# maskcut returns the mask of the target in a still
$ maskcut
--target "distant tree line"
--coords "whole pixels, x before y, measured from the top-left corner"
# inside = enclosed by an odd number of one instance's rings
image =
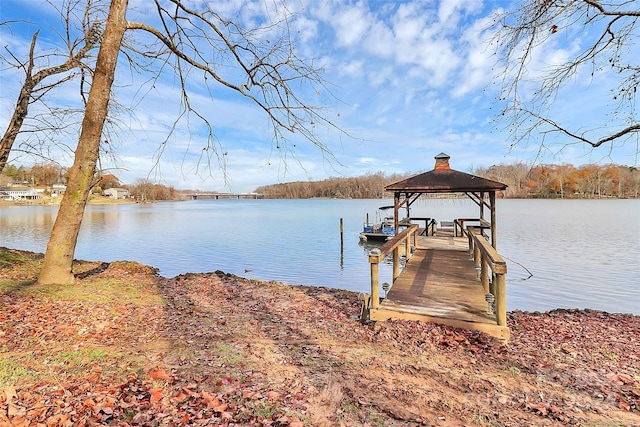
[[[499,181],[509,186],[503,196],[510,198],[638,198],[640,193],[640,168],[617,165],[602,165],[589,164],[578,167],[571,165],[540,165],[532,167],[520,162],[496,165],[487,168],[477,168],[472,172],[476,175]]]
[[[147,201],[174,200],[179,200],[183,198],[183,194],[172,186],[168,186],[161,184],[153,183],[145,179],[137,179],[134,184],[127,187],[129,190],[131,195],[140,200]]]
[[[26,167],[7,164],[0,176],[0,187],[16,184],[27,185],[38,187],[50,187],[55,184],[66,184],[68,179],[67,168],[52,163]],[[152,201],[169,200],[178,200],[183,198],[183,194],[173,187],[151,182],[145,179],[138,179],[131,185],[122,184],[114,174],[97,173],[93,178],[91,194],[101,194],[105,190],[112,188],[126,188],[133,197],[140,200]]]
[[[65,176],[67,172],[66,168],[53,164],[35,165],[31,167],[15,166],[8,163],[0,176],[0,186],[6,186],[13,183],[24,183],[32,185],[50,186],[54,184],[61,184],[66,182]]]
[[[640,168],[616,165],[603,166],[591,164],[575,167],[571,165],[541,165],[530,167],[521,161],[516,163],[495,165],[488,168],[477,168],[471,171],[472,174],[505,183],[508,187],[502,196],[509,198],[638,198],[640,194]],[[385,186],[408,177],[410,175],[387,175],[381,172],[358,177],[342,178],[331,178],[320,181],[299,181],[258,187],[255,192],[261,194],[266,198],[281,198],[285,199],[306,198],[381,198],[389,195],[384,192]]]
[[[256,188],[255,192],[264,195],[265,198],[280,199],[315,198],[352,198],[356,199],[373,198],[382,198],[384,195],[384,187],[389,184],[408,177],[410,175],[400,175],[396,174],[388,175],[382,172],[378,172],[358,177],[338,178],[334,177],[319,181],[300,181],[263,186]]]
[[[589,164],[576,167],[569,165],[539,165],[531,167],[521,161],[510,164],[500,164],[485,168],[472,169],[472,174],[499,181],[508,185],[503,197],[508,198],[640,198],[640,168],[617,165],[599,165]],[[382,171],[358,177],[334,177],[319,181],[300,181],[276,184],[258,187],[255,192],[267,198],[278,199],[315,198],[381,198],[389,195],[384,192],[385,186],[406,178],[411,174],[386,174]],[[126,188],[135,199],[151,201],[183,199],[185,192],[166,185],[153,183],[145,179],[140,179],[129,185],[122,184],[114,174],[98,174],[94,179],[92,191],[96,195],[109,188]],[[34,186],[50,186],[54,184],[66,184],[67,169],[55,164],[44,164],[27,167],[8,164],[0,176],[0,187],[16,183],[24,183]]]

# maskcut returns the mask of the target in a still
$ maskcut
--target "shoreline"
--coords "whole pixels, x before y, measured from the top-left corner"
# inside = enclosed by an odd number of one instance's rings
[[[220,270],[205,272],[187,272],[181,273],[175,276],[164,276],[159,273],[160,269],[151,265],[143,265],[147,268],[151,269],[154,275],[163,280],[174,280],[183,276],[202,275],[221,274],[239,280],[266,282],[276,282],[288,286],[306,286],[314,288],[330,289],[334,289],[338,291],[350,293],[357,297],[360,292],[346,289],[323,286],[293,284],[288,282],[246,278],[240,275],[224,272]],[[525,310],[517,308],[507,311],[507,315],[515,315],[520,314],[536,316],[543,315],[549,315],[554,313],[573,312],[579,312],[586,315],[601,313],[607,315],[614,315],[640,317],[640,313],[626,312],[620,312],[582,307],[557,307],[544,310]],[[43,257],[45,253],[11,248],[0,246],[0,251],[14,251],[36,257]],[[74,263],[91,263],[110,264],[110,262],[101,261],[79,260],[74,258]],[[113,263],[124,262],[138,264],[138,261],[117,260]]]
[[[14,206],[52,206],[59,205],[61,201],[61,197],[45,197],[35,200],[26,200],[14,201],[0,200],[0,208]],[[89,199],[87,204],[95,205],[118,204],[133,204],[138,202],[132,199],[112,199],[100,196],[91,196]]]
[[[141,202],[133,199],[111,199],[106,197],[95,195],[91,195],[87,204],[92,205],[123,204],[149,203],[191,201],[191,199],[186,198],[167,200],[158,200]],[[61,197],[52,198],[47,196],[37,200],[29,200],[11,201],[0,199],[0,208],[15,206],[43,206],[60,205]],[[640,200],[640,197],[610,197],[588,198],[555,198],[549,197],[545,198],[539,197],[508,197],[500,200],[546,200],[569,201],[578,201],[582,200],[586,201],[607,200]],[[252,200],[326,200],[337,199],[330,197],[313,197],[309,198],[299,198],[295,199],[287,198],[271,198],[249,199]],[[351,200],[373,200],[371,199],[348,199]],[[389,197],[379,199],[380,200],[390,200]]]

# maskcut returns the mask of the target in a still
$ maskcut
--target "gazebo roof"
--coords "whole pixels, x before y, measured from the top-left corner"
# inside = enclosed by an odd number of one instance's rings
[[[450,156],[441,152],[435,157],[436,162],[434,169],[425,173],[419,174],[386,186],[384,190],[392,192],[433,193],[449,193],[468,192],[499,191],[507,189],[507,185],[499,182],[451,169],[449,165]]]

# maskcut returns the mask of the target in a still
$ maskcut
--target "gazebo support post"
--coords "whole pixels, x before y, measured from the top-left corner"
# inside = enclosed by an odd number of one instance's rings
[[[491,229],[491,242],[494,249],[497,247],[496,240],[497,233],[496,228],[496,205],[495,207],[496,200],[495,195],[495,191],[491,191],[489,194],[490,199]]]
[[[400,200],[400,192],[395,192],[394,195],[394,234],[397,235],[398,233],[399,218]]]

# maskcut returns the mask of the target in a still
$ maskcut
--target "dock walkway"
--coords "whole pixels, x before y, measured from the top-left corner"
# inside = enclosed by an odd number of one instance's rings
[[[426,320],[489,333],[505,340],[509,338],[506,310],[506,263],[497,251],[496,197],[506,190],[507,184],[452,169],[446,152],[434,156],[435,162],[433,170],[406,178],[384,187],[386,192],[393,192],[394,226],[397,234],[378,249],[371,250],[369,254],[371,273],[371,294],[362,293],[362,321],[393,318]],[[465,196],[479,207],[478,217],[460,217],[438,222],[435,218],[437,210],[432,207],[418,215],[411,215],[411,206],[422,197],[439,198]],[[380,300],[380,264],[390,254],[393,258],[393,271],[390,290],[384,282],[381,288],[387,292],[386,298]],[[407,255],[408,260],[401,273],[400,253]],[[490,301],[493,313],[489,314],[487,301]],[[490,215],[484,215],[487,208]]]
[[[413,254],[408,260],[404,268],[394,280],[386,298],[382,299],[378,307],[371,309],[369,313],[370,320],[380,321],[392,318],[427,321],[472,330],[485,332],[504,340],[509,340],[509,329],[504,325],[498,325],[495,314],[489,313],[483,285],[479,277],[481,272],[475,268],[474,256],[469,254],[469,245],[467,237],[442,237],[442,232],[439,236],[419,236]]]

